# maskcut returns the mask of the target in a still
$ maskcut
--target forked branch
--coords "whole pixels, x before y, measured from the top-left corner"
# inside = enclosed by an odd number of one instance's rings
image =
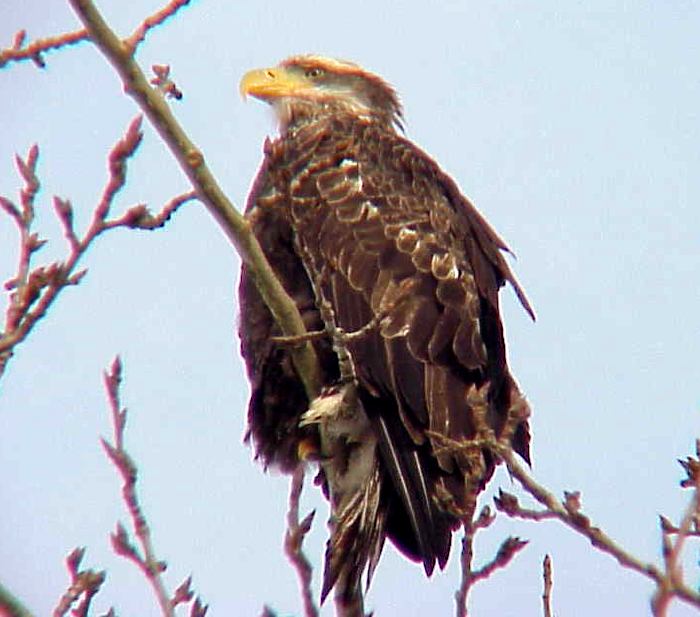
[[[107,392],[113,427],[113,443],[101,438],[102,446],[122,477],[122,495],[130,516],[134,534],[138,542],[138,546],[132,541],[129,533],[124,525],[117,523],[116,532],[111,535],[112,545],[115,552],[135,564],[143,573],[150,584],[158,601],[163,617],[174,617],[177,606],[191,603],[190,610],[191,617],[204,617],[208,609],[191,589],[191,577],[189,577],[170,595],[167,590],[162,576],[168,565],[156,556],[147,519],[140,504],[136,490],[137,470],[136,464],[124,447],[124,434],[127,418],[127,410],[120,405],[120,386],[122,379],[122,365],[120,359],[116,358],[104,376],[105,387]]]

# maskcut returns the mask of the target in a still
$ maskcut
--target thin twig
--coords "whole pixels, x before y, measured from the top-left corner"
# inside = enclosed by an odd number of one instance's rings
[[[507,537],[501,544],[495,557],[481,568],[472,573],[472,584],[481,580],[488,578],[491,574],[500,569],[505,568],[520,550],[527,546],[528,541],[515,537]]]
[[[299,464],[291,479],[290,485],[289,508],[287,516],[287,527],[284,544],[285,553],[296,571],[299,581],[303,604],[305,617],[318,617],[318,609],[313,599],[312,584],[313,569],[303,550],[303,542],[311,527],[315,512],[310,512],[300,523],[299,516],[300,499],[303,487],[305,471],[303,464]]]
[[[174,613],[161,575],[167,567],[166,563],[156,558],[148,524],[140,505],[136,492],[137,470],[136,465],[124,448],[124,430],[128,413],[125,408],[121,408],[119,390],[122,377],[122,367],[120,359],[116,357],[109,371],[104,374],[105,388],[107,392],[112,419],[114,440],[114,444],[110,444],[106,439],[101,438],[103,448],[118,470],[123,479],[122,495],[132,520],[134,532],[140,544],[142,553],[131,543],[126,529],[121,523],[117,523],[117,531],[111,537],[113,546],[116,553],[132,561],[142,570],[153,589],[164,616],[173,617]]]
[[[354,331],[348,332],[336,326],[335,331],[336,338],[344,343],[355,341],[366,336],[371,332],[378,328],[383,318],[387,316],[389,312],[387,309],[378,313],[366,324],[360,328]],[[298,346],[304,343],[317,340],[328,336],[329,332],[326,330],[309,331],[302,335],[294,336],[274,336],[270,339],[273,343],[286,346]]]
[[[133,460],[124,447],[124,433],[127,417],[127,410],[120,405],[120,386],[122,379],[122,365],[118,356],[113,362],[109,371],[105,371],[104,378],[113,424],[113,445],[102,437],[101,442],[108,456],[118,470],[123,479],[122,496],[130,515],[134,532],[139,544],[139,549],[132,542],[126,529],[121,523],[117,523],[116,533],[111,534],[112,546],[117,554],[131,561],[141,570],[152,587],[164,617],[175,617],[174,609],[181,604],[186,604],[193,600],[194,595],[191,589],[191,578],[186,579],[177,589],[171,597],[166,589],[162,575],[168,565],[156,557],[149,526],[136,492],[137,468]],[[197,597],[191,607],[191,615],[203,617],[207,609]]]
[[[175,13],[185,6],[189,4],[191,0],[171,0],[167,5],[155,13],[145,19],[137,28],[130,37],[126,38],[124,42],[132,56],[138,46],[144,41],[146,36],[151,29],[161,24],[169,18],[175,15]]]
[[[674,595],[675,586],[682,583],[682,569],[680,561],[684,545],[700,515],[700,464],[697,459],[689,457],[687,462],[680,461],[688,474],[688,479],[683,482],[683,486],[693,486],[692,496],[679,526],[674,530],[676,535],[675,542],[671,539],[671,533],[665,529],[662,522],[662,548],[664,563],[665,576],[663,581],[657,583],[657,589],[651,601],[652,612],[655,617],[665,617]],[[700,439],[696,443],[696,455],[700,458]]]
[[[543,563],[543,592],[542,596],[543,608],[543,613],[544,617],[552,617],[551,599],[553,584],[552,561],[550,555],[546,554],[544,558]]]
[[[24,605],[20,600],[0,583],[0,615],[10,617],[34,617],[32,613]]]
[[[550,492],[532,478],[518,461],[511,448],[494,439],[489,444],[490,449],[504,461],[510,474],[517,479],[524,489],[551,512],[552,516],[588,539],[595,548],[613,557],[623,566],[641,574],[660,586],[669,585],[672,595],[697,608],[700,608],[700,594],[686,585],[681,581],[671,580],[654,564],[642,561],[621,547],[599,528],[593,525],[590,520],[576,505],[578,501],[575,494],[570,493],[565,501],[561,502]]]
[[[181,206],[189,201],[197,199],[197,194],[193,191],[189,191],[175,197],[168,201],[158,213],[153,215],[145,205],[141,204],[128,209],[122,216],[105,222],[104,229],[110,229],[116,227],[126,227],[134,229],[153,230],[163,227],[177,210]]]
[[[69,256],[63,261],[32,269],[31,262],[34,255],[45,243],[31,230],[34,219],[35,198],[40,186],[36,171],[38,159],[38,147],[32,146],[26,159],[15,158],[25,186],[20,190],[20,207],[5,197],[0,197],[0,207],[14,220],[19,232],[19,260],[16,275],[4,286],[11,291],[4,328],[0,333],[0,378],[3,373],[15,347],[27,337],[35,325],[47,312],[64,288],[78,284],[87,271],[77,269],[80,260],[96,238],[106,231],[120,227],[146,229],[153,229],[163,226],[177,208],[187,201],[195,198],[195,193],[191,191],[173,199],[155,216],[143,204],[130,209],[120,217],[109,220],[108,215],[116,196],[126,181],[127,160],[134,155],[142,139],[140,115],[131,122],[124,135],[111,150],[108,157],[109,177],[86,232],[80,238],[74,227],[72,206],[69,200],[54,197],[54,208],[69,246]]]
[[[525,520],[538,521],[546,520],[556,518],[556,514],[548,510],[539,510],[524,508],[520,506],[518,499],[515,495],[500,489],[498,495],[494,497],[494,502],[498,510],[513,518],[520,518]]]
[[[76,31],[62,34],[37,40],[25,46],[26,31],[22,30],[16,33],[12,46],[6,49],[0,50],[0,69],[12,62],[17,62],[29,60],[33,62],[40,68],[45,68],[45,62],[42,55],[44,52],[53,51],[68,46],[74,45],[89,39],[86,28]]]
[[[65,617],[70,609],[72,617],[87,617],[92,599],[98,593],[106,575],[104,571],[80,570],[80,564],[85,552],[85,548],[75,548],[68,556],[66,560],[67,567],[71,576],[71,583],[68,589],[64,592],[52,614],[55,617]],[[72,610],[73,605],[80,600],[78,606]]]
[[[464,535],[462,539],[462,548],[460,560],[461,566],[461,579],[459,588],[455,594],[456,610],[457,617],[466,617],[468,614],[468,595],[474,582],[472,566],[473,558],[473,544],[475,535],[480,529],[484,529],[490,526],[495,519],[489,507],[485,506],[476,520],[472,520],[472,513],[465,513],[463,520]]]
[[[45,68],[46,64],[42,54],[46,52],[53,51],[89,40],[89,36],[87,28],[40,39],[26,45],[26,30],[20,30],[14,36],[12,45],[5,49],[0,50],[0,69],[13,62],[32,61],[40,68]],[[184,6],[189,4],[191,0],[173,0],[164,7],[145,19],[125,42],[133,55],[138,46],[144,41],[149,31],[158,26]]]

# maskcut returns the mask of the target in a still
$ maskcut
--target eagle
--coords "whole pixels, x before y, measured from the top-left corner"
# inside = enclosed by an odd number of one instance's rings
[[[387,537],[407,558],[422,564],[428,576],[447,563],[453,531],[474,512],[476,498],[494,472],[496,462],[489,452],[474,444],[481,420],[529,463],[529,408],[508,368],[498,293],[507,281],[533,320],[534,312],[505,260],[506,244],[434,160],[404,136],[402,107],[395,90],[380,77],[351,62],[314,55],[297,55],[269,68],[248,71],[241,80],[240,91],[272,106],[279,125],[278,137],[264,141],[264,158],[247,201],[246,218],[272,268],[299,311],[318,358],[323,388],[311,401],[292,360],[292,342],[285,339],[244,264],[239,289],[241,349],[251,386],[246,436],[263,465],[289,473],[305,461],[319,462],[319,482],[331,506],[321,600],[335,587],[336,596],[355,594],[365,571],[368,585]]]

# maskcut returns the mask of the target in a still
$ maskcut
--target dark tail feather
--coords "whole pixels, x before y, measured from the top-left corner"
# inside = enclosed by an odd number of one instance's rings
[[[431,484],[426,464],[421,461],[420,453],[401,426],[391,426],[386,418],[377,414],[372,419],[376,424],[381,454],[392,481],[394,491],[399,495],[412,535],[400,530],[401,525],[394,513],[394,525],[389,524],[389,530],[397,547],[409,557],[418,561],[422,561],[427,575],[432,575],[436,560],[440,567],[444,567],[449,555],[451,536],[451,529],[445,515],[435,506],[431,497]]]

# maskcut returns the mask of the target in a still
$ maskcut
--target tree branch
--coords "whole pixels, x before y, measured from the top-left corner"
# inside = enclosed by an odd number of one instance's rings
[[[206,164],[202,153],[189,138],[173,115],[161,92],[151,86],[141,69],[134,59],[131,45],[119,39],[106,23],[91,0],[69,0],[72,6],[87,29],[91,39],[108,59],[121,77],[126,92],[136,101],[168,146],[192,184],[199,199],[203,202],[246,263],[263,298],[285,336],[296,336],[304,334],[306,330],[298,310],[274,274],[250,228],[249,222],[239,214],[219,186]],[[309,342],[292,350],[293,359],[310,401],[320,392],[320,372],[317,359],[313,346]]]
[[[26,30],[21,30],[16,33],[11,47],[0,50],[0,69],[12,62],[17,62],[29,60],[33,61],[38,68],[45,68],[45,62],[42,55],[44,52],[56,50],[68,46],[73,45],[89,39],[86,29],[81,30],[75,31],[37,40],[25,46],[26,34]]]
[[[551,597],[553,585],[552,566],[552,561],[550,555],[546,554],[544,558],[543,563],[543,592],[542,596],[543,608],[543,613],[544,617],[552,617],[551,601]]]
[[[680,560],[683,547],[688,537],[693,533],[692,527],[697,525],[697,521],[700,516],[700,461],[689,456],[687,461],[680,461],[689,477],[681,483],[683,487],[693,487],[693,493],[689,504],[678,528],[669,529],[662,523],[662,549],[664,561],[664,577],[662,581],[657,581],[657,589],[651,603],[653,613],[655,617],[665,617],[673,597],[677,594],[676,590],[677,586],[682,585],[682,569]],[[696,440],[696,456],[700,457],[700,440]],[[674,543],[671,537],[672,533],[677,535]]]
[[[300,523],[299,518],[300,497],[302,493],[305,471],[303,462],[297,466],[291,480],[290,486],[289,507],[287,518],[287,527],[284,544],[286,554],[293,566],[298,576],[302,597],[305,617],[318,617],[318,609],[313,599],[313,594],[311,586],[312,580],[312,567],[302,548],[303,542],[311,527],[315,515],[315,511],[310,512]]]
[[[33,617],[33,614],[25,607],[21,601],[17,598],[0,583],[0,615],[11,617]]]
[[[207,609],[191,590],[191,577],[187,578],[177,589],[171,597],[166,588],[162,576],[168,565],[156,557],[148,523],[136,494],[137,466],[124,447],[124,433],[127,417],[127,410],[120,405],[120,386],[122,378],[122,365],[118,356],[104,376],[105,387],[107,392],[113,425],[114,439],[113,445],[102,437],[101,442],[108,456],[118,470],[123,480],[122,495],[132,520],[134,532],[140,546],[140,550],[132,542],[126,529],[121,523],[117,523],[117,531],[110,536],[115,553],[133,562],[142,571],[152,587],[161,609],[163,617],[175,617],[175,607],[181,604],[188,604],[194,599],[190,613],[192,617],[204,617]]]
[[[16,275],[4,285],[11,293],[4,326],[0,334],[0,378],[4,372],[15,347],[24,340],[66,287],[79,284],[87,270],[77,270],[78,264],[87,250],[100,235],[109,230],[124,227],[135,229],[153,229],[163,226],[177,208],[196,196],[191,192],[175,197],[155,216],[143,204],[129,209],[120,218],[108,219],[109,213],[116,196],[125,183],[128,159],[134,155],[142,139],[140,115],[131,122],[124,135],[111,150],[108,157],[109,177],[86,232],[81,238],[74,228],[72,204],[68,201],[54,196],[54,208],[69,246],[69,254],[65,261],[31,269],[33,256],[46,243],[31,230],[34,220],[35,198],[40,186],[36,172],[39,151],[37,146],[32,146],[25,160],[16,156],[16,163],[25,183],[20,192],[20,207],[5,197],[0,196],[0,207],[15,221],[20,237],[19,260]]]
[[[40,68],[45,68],[46,64],[42,54],[49,51],[54,51],[64,47],[71,46],[90,39],[87,28],[75,31],[61,34],[37,40],[26,45],[26,30],[21,30],[16,33],[13,39],[12,45],[8,48],[0,50],[0,69],[13,62],[32,60]],[[145,39],[150,30],[160,25],[184,6],[188,5],[191,0],[172,0],[166,6],[144,20],[129,38],[125,42],[133,54],[137,48]]]
[[[582,513],[580,503],[580,496],[577,492],[565,493],[565,500],[561,502],[550,492],[532,478],[516,458],[514,452],[509,446],[498,441],[494,438],[486,445],[504,461],[510,474],[515,477],[524,489],[546,508],[550,514],[549,518],[556,518],[579,534],[587,538],[595,548],[615,558],[622,566],[637,572],[650,579],[664,592],[680,599],[694,607],[700,608],[700,594],[686,585],[670,572],[663,573],[656,565],[639,559],[624,549],[600,529],[592,524],[589,517]]]
[[[66,562],[71,578],[71,584],[62,596],[53,612],[53,617],[65,617],[70,609],[72,617],[87,617],[92,599],[99,591],[106,577],[105,571],[81,570],[80,565],[85,552],[85,548],[76,548],[66,557]],[[82,600],[75,609],[71,610],[72,606],[82,598]]]

